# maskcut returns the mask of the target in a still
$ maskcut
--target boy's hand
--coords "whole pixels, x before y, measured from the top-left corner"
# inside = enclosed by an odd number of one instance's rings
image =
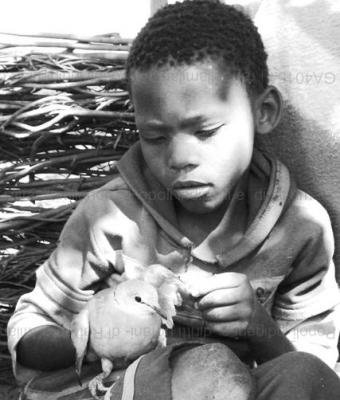
[[[234,337],[246,335],[248,327],[257,307],[259,306],[252,288],[246,275],[240,273],[230,272],[214,275],[190,290],[192,295],[197,298],[197,307],[201,310],[206,323],[206,327],[213,332],[225,336]]]
[[[191,287],[191,293],[196,299],[198,308],[201,310],[206,323],[206,326],[210,331],[223,336],[236,337],[241,336],[246,337],[254,358],[258,364],[272,359],[287,352],[296,350],[292,344],[281,331],[277,324],[258,301],[246,275],[238,273],[231,272],[217,274],[201,282],[195,287]]]

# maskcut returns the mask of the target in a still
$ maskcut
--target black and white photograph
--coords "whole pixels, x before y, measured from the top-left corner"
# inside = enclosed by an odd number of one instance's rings
[[[340,400],[340,2],[335,0],[13,0],[1,3],[0,44],[0,400]]]

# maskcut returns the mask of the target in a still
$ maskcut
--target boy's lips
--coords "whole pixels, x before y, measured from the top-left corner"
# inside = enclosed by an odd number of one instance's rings
[[[172,187],[172,192],[180,199],[188,200],[192,199],[196,199],[201,197],[205,195],[208,192],[211,185],[209,184],[197,181],[187,180],[189,181],[177,181]]]

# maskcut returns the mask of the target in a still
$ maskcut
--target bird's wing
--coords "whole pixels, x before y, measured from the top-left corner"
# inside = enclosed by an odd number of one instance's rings
[[[159,333],[157,348],[158,348],[162,349],[166,347],[167,343],[167,341],[166,332],[164,328],[161,328],[160,331],[160,335]]]
[[[147,282],[158,288],[167,280],[171,280],[178,277],[172,272],[172,271],[162,265],[158,264],[153,264],[144,269],[144,272],[142,276],[142,279]]]
[[[142,276],[143,280],[156,287],[158,291],[159,301],[161,309],[166,316],[166,320],[162,320],[170,330],[173,326],[173,318],[176,314],[176,307],[181,306],[184,299],[190,297],[190,294],[184,282],[169,269],[159,264],[153,264],[146,268]]]
[[[147,282],[158,288],[165,282],[172,283],[176,285],[178,289],[179,295],[183,298],[190,296],[190,294],[186,284],[174,273],[169,269],[159,264],[153,264],[146,268],[145,269],[143,274],[142,279]]]
[[[126,263],[126,265],[124,267],[124,271],[122,275],[122,279],[124,280],[137,279],[142,279],[143,276],[146,270],[146,268],[140,264]]]
[[[165,281],[158,289],[159,303],[162,311],[166,316],[166,320],[162,322],[164,322],[169,329],[173,329],[173,318],[176,314],[176,306],[180,306],[182,303],[182,298],[179,294],[177,285],[173,282],[169,281]]]
[[[89,313],[87,305],[73,318],[71,325],[71,339],[75,348],[76,354],[76,358],[75,367],[78,378],[80,379],[82,364],[84,358],[86,354],[87,347],[89,339]]]

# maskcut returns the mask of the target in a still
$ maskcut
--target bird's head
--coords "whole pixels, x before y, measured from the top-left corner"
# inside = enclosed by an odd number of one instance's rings
[[[131,279],[123,282],[118,285],[115,291],[115,295],[116,299],[119,303],[124,305],[130,307],[138,308],[141,313],[145,312],[152,313],[157,313],[162,319],[166,318],[160,307],[158,297],[158,293],[155,287],[148,283],[140,280],[135,279]]]

